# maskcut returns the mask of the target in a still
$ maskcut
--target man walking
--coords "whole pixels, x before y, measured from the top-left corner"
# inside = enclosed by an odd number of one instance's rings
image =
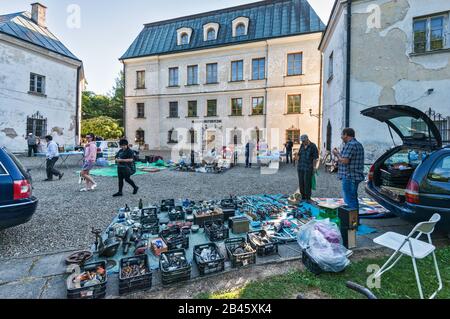
[[[288,140],[286,144],[285,143],[286,155],[286,164],[293,163],[293,146],[294,144],[290,138],[288,138]]]
[[[43,181],[51,181],[53,180],[53,176],[58,176],[60,181],[61,180],[64,174],[55,169],[54,167],[59,158],[59,156],[58,145],[53,141],[53,137],[49,135],[50,136],[46,136],[47,146],[46,159],[47,157],[46,164],[47,179]]]
[[[28,157],[31,157],[33,152],[33,156],[37,156],[37,139],[34,135],[33,133],[29,133],[28,137],[26,138],[28,146]]]
[[[337,157],[339,164],[338,176],[342,183],[342,188],[345,204],[351,209],[359,210],[358,193],[358,186],[364,179],[364,149],[361,143],[358,142],[355,137],[355,131],[351,128],[345,128],[342,133],[341,138],[345,144],[341,154],[337,148],[333,149],[333,154]]]
[[[245,147],[246,166],[246,168],[251,168],[252,166],[252,159],[254,151],[254,146],[253,141],[248,141]]]
[[[316,145],[310,141],[308,135],[302,135],[300,139],[301,143],[300,149],[298,155],[298,166],[297,166],[299,181],[299,186],[303,201],[311,202],[312,186],[312,179],[313,175],[317,169],[318,162],[319,156],[318,149]]]

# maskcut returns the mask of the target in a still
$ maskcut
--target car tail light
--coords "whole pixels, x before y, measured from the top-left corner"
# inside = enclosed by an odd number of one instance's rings
[[[375,165],[372,165],[368,174],[368,180],[369,182],[374,180],[373,179],[375,169]]]
[[[18,181],[14,181],[13,194],[14,192],[14,200],[26,199],[31,197],[32,192],[32,188],[30,183],[26,180],[20,180]]]
[[[406,202],[414,204],[419,204],[420,201],[419,196],[419,185],[415,180],[411,179],[408,184],[406,190],[405,194]]]

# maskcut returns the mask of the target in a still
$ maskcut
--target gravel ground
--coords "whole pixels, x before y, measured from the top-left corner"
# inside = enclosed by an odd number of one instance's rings
[[[104,229],[108,226],[118,209],[126,204],[137,206],[139,199],[144,199],[144,203],[158,203],[165,198],[219,199],[233,194],[237,195],[293,193],[298,187],[297,175],[294,166],[282,164],[278,173],[271,175],[261,175],[258,168],[247,169],[238,167],[220,175],[193,173],[186,173],[166,170],[158,173],[132,177],[140,188],[139,195],[131,195],[131,188],[126,184],[123,198],[114,198],[110,196],[117,191],[117,179],[108,177],[97,177],[98,188],[95,192],[79,193],[76,159],[69,160],[69,169],[61,169],[66,174],[62,180],[48,183],[42,181],[45,177],[45,168],[38,169],[43,159],[22,157],[21,160],[26,167],[31,169],[34,182],[34,195],[40,198],[38,208],[32,220],[26,224],[0,232],[0,258],[17,257],[74,249],[86,249],[93,242],[92,227]],[[313,195],[319,197],[340,197],[340,187],[336,176],[322,172],[318,180],[317,190]],[[362,196],[364,191],[360,188]]]

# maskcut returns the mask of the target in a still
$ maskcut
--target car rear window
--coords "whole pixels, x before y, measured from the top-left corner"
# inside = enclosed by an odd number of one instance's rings
[[[8,151],[6,151],[6,152],[16,165],[18,169],[19,169],[21,173],[24,177],[28,177],[29,175],[26,168],[23,165],[14,154],[13,154]]]
[[[4,169],[2,164],[0,162],[0,175],[4,175],[7,174],[5,169]]]
[[[429,179],[436,181],[443,182],[450,182],[450,156],[447,156],[438,161],[438,163],[434,166],[429,175]]]

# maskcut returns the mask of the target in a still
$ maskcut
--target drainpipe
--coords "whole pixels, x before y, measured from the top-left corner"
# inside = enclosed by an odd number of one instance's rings
[[[82,110],[81,111],[80,102],[80,83],[81,71],[81,67],[80,65],[77,69],[77,73],[76,92],[76,112],[75,119],[76,123],[75,126],[76,144],[78,145],[80,142],[80,125],[81,121],[80,114]]]
[[[352,12],[352,0],[348,0],[347,3],[347,44],[346,53],[347,57],[346,66],[346,94],[345,117],[345,127],[350,127],[350,103],[351,89],[350,85],[351,69],[351,40]]]
[[[321,144],[322,122],[322,115],[323,117],[322,108],[323,110],[322,101],[323,81],[323,56],[321,53],[320,62],[320,70],[321,70],[320,74],[320,78],[319,97],[319,115],[318,140],[318,144],[319,152],[322,148]]]
[[[126,62],[122,61],[123,65],[123,69],[124,87],[123,106],[123,122],[124,132],[124,136],[127,137],[126,120],[126,91],[126,70],[125,63]]]
[[[269,45],[267,40],[264,42],[266,43],[265,48],[266,63],[265,67],[266,71],[265,78],[265,89],[264,106],[265,110],[264,111],[264,128],[266,132],[266,141],[268,141],[268,136],[269,134],[267,126],[267,119],[268,107],[267,109],[268,103],[268,99],[267,101],[268,95],[268,74],[269,68],[268,70],[269,62],[269,58],[268,51],[269,51],[268,47]],[[257,152],[259,152],[259,144],[258,142],[257,148]],[[269,142],[272,144],[272,141]]]

